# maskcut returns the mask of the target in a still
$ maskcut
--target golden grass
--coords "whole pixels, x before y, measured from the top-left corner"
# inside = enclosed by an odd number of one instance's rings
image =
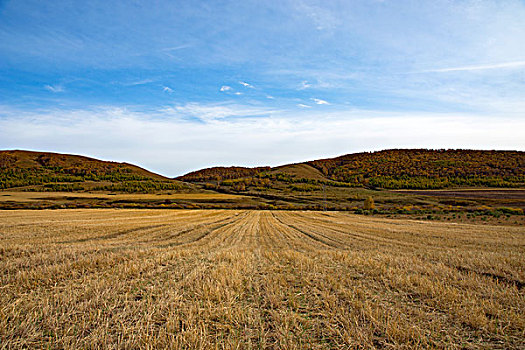
[[[525,348],[525,228],[379,219],[334,212],[207,211],[107,210],[0,211],[0,348],[94,348],[269,349],[466,348]]]
[[[28,202],[46,200],[57,200],[70,198],[83,199],[95,199],[118,200],[159,200],[168,199],[175,200],[179,199],[190,200],[211,200],[234,199],[242,199],[246,196],[220,193],[184,193],[162,194],[139,194],[141,193],[125,194],[92,193],[84,192],[27,192],[5,191],[0,191],[0,202],[10,201],[21,202]]]

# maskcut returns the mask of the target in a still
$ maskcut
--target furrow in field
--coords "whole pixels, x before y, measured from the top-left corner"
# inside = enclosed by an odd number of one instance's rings
[[[170,224],[157,224],[155,225],[150,225],[133,228],[99,236],[90,237],[82,238],[66,241],[57,242],[60,244],[85,243],[84,242],[104,240],[111,240],[122,236],[129,235],[136,235],[144,231],[144,234],[151,235],[153,231],[159,228],[165,227]]]
[[[471,234],[472,225],[454,225],[440,223],[432,226],[426,225],[417,225],[409,226],[402,222],[383,222],[387,220],[377,220],[369,219],[369,228],[361,223],[361,230],[370,232],[370,235],[377,237],[377,241],[382,244],[375,249],[388,252],[395,248],[402,255],[409,255],[416,260],[413,265],[422,265],[429,266],[439,264],[458,270],[463,276],[469,273],[476,273],[481,276],[489,277],[499,282],[517,286],[518,289],[522,288],[525,275],[523,267],[523,260],[518,254],[507,254],[509,246],[516,246],[516,250],[523,250],[523,243],[519,249],[516,241],[508,241],[504,243],[500,243],[498,247],[477,244],[471,244],[472,238],[468,238]],[[335,229],[329,219],[317,217],[322,214],[312,215],[312,227],[320,226],[319,221],[323,221],[326,229],[339,231],[344,233],[343,225],[338,224]],[[463,237],[452,244],[447,242],[446,236],[452,233],[457,237]],[[351,227],[352,221],[358,222],[362,219],[347,218]],[[487,231],[485,235],[491,236],[490,229],[481,227],[480,230]],[[309,220],[301,214],[301,222],[308,224]],[[383,236],[396,235],[399,239],[383,238]],[[442,246],[437,246],[437,241],[443,241]],[[337,216],[342,214],[334,213],[335,218],[339,220]],[[511,233],[516,230],[513,228],[508,228]],[[499,236],[505,236],[505,233],[499,232]],[[505,246],[506,250],[500,247]],[[408,252],[405,248],[410,248]]]
[[[460,224],[456,223],[436,222],[409,220],[393,220],[370,217],[365,217],[339,212],[341,213],[332,213],[330,220],[320,213],[313,213],[310,218],[299,212],[299,215],[312,220],[318,221],[324,225],[346,227],[377,237],[403,242],[421,247],[444,248],[465,247],[498,250],[499,248],[506,249],[511,245],[519,246],[521,244],[514,239],[520,231],[520,227],[506,227],[502,230],[486,225]]]
[[[226,220],[212,227],[191,231],[184,236],[185,240],[177,243],[171,243],[167,246],[192,245],[202,247],[209,245],[216,246],[224,245],[224,240],[230,238],[230,234],[224,234],[227,233],[231,233],[233,229],[235,229],[238,224],[249,215],[249,212],[233,212],[229,214]]]
[[[233,222],[231,216],[222,215],[218,218],[214,218],[214,220],[205,222],[201,221],[196,221],[189,224],[187,222],[176,224],[172,224],[165,226],[163,230],[154,235],[147,237],[143,237],[136,243],[147,245],[149,244],[160,247],[172,247],[197,241],[204,238],[204,236],[220,228]]]
[[[37,225],[33,227],[30,235],[31,239],[23,239],[23,244],[4,244],[4,251],[0,258],[0,265],[3,263],[5,268],[10,269],[6,265],[12,266],[17,270],[23,269],[27,267],[47,265],[46,268],[53,268],[53,265],[68,264],[75,260],[86,258],[88,261],[90,255],[96,255],[107,249],[112,250],[116,248],[128,248],[136,249],[138,241],[137,238],[140,234],[148,236],[153,234],[154,231],[169,224],[154,221],[157,225],[144,225],[148,222],[134,224],[139,227],[133,227],[123,231],[121,229],[122,225],[117,225],[105,224],[105,226],[96,226],[96,229],[90,225],[86,227],[78,227],[75,225],[74,229],[69,231],[67,235],[70,238],[77,236],[78,239],[62,242],[52,242],[56,239],[48,232],[48,228]],[[72,247],[71,243],[77,243],[77,245],[82,245],[78,256],[66,253],[72,249],[65,249],[65,247]],[[52,260],[46,261],[45,252],[49,250],[52,251],[59,251],[61,254],[54,254]],[[8,234],[9,239],[15,241],[20,240],[15,233],[15,238]],[[89,231],[93,240],[87,239],[86,234],[89,238]],[[44,235],[37,233],[45,231]],[[184,222],[189,221],[185,217]],[[25,243],[29,240],[30,244]],[[102,223],[106,220],[100,220]]]
[[[240,215],[238,220],[236,220],[236,224],[226,227],[217,234],[215,241],[209,243],[218,250],[229,249],[233,248],[238,250],[246,248],[245,241],[249,238],[250,230],[257,224],[256,217],[258,214],[248,211],[244,215]]]
[[[341,248],[345,246],[345,243],[335,238],[326,235],[318,231],[313,230],[309,227],[299,227],[294,219],[290,219],[289,215],[282,213],[277,213],[274,218],[281,223],[298,232],[299,232],[320,244],[333,248]]]
[[[375,248],[387,245],[399,246],[403,248],[412,247],[418,247],[417,243],[409,242],[399,239],[392,239],[383,235],[384,230],[377,228],[372,225],[357,225],[349,219],[348,222],[338,222],[331,218],[319,218],[314,214],[311,218],[302,214],[292,217],[298,227],[309,227],[325,233],[329,237],[333,237],[343,242],[342,245],[348,245],[353,240],[366,244],[358,246],[361,248]],[[353,248],[357,248],[352,244]]]
[[[263,249],[265,251],[272,251],[279,250],[294,249],[294,245],[295,243],[290,235],[286,235],[278,224],[274,217],[273,212],[267,211],[262,213],[259,224],[260,224],[260,229],[259,233],[255,238],[255,243],[259,249]]]
[[[284,223],[277,217],[279,213],[271,211],[271,219],[268,224],[268,231],[276,231],[280,233],[283,242],[287,242],[290,247],[294,250],[301,251],[317,251],[319,248],[319,241],[305,234],[300,231],[294,229],[290,229],[290,227]],[[283,243],[277,243],[273,248],[277,250],[281,249]],[[322,244],[322,248],[326,249],[327,245]]]
[[[31,254],[29,261],[24,253],[18,258],[11,257],[7,260],[0,260],[0,268],[2,272],[2,283],[11,285],[26,286],[26,288],[43,287],[77,278],[81,275],[102,273],[105,269],[110,269],[121,264],[125,264],[129,259],[138,259],[143,253],[143,249],[138,251],[136,237],[131,235],[128,240],[115,243],[111,242],[107,243],[102,241],[86,242],[81,248],[76,244],[70,244],[43,246],[37,254]],[[136,228],[127,233],[136,233]],[[128,252],[122,255],[123,250]],[[199,230],[195,230],[199,235]]]
[[[69,243],[73,240],[88,241],[98,237],[113,238],[120,235],[119,231],[124,231],[124,234],[130,230],[136,229],[140,227],[160,225],[168,224],[173,222],[197,220],[202,223],[203,218],[198,215],[199,213],[184,212],[180,213],[173,211],[171,216],[169,211],[163,211],[168,214],[158,215],[139,215],[132,212],[131,216],[135,220],[113,220],[113,215],[107,215],[110,214],[121,215],[122,210],[113,210],[106,213],[106,217],[102,217],[98,211],[93,211],[92,216],[82,221],[71,222],[70,218],[72,214],[68,212],[60,212],[45,224],[40,222],[21,228],[17,227],[10,230],[10,234],[3,237],[6,245],[11,241],[22,240],[29,248],[31,244],[35,245],[60,243],[65,241]],[[46,232],[45,238],[41,233]]]

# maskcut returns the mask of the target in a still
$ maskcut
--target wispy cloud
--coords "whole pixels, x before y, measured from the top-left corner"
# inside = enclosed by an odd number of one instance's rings
[[[175,51],[187,48],[192,46],[189,44],[184,44],[176,46],[168,47],[161,49],[161,51],[168,52]]]
[[[173,93],[174,91],[173,89],[167,86],[164,86],[163,89],[163,91],[169,93]]]
[[[312,98],[310,99],[316,103],[316,104],[321,105],[330,105],[330,103],[324,100],[316,98]]]
[[[244,87],[251,88],[252,88],[253,90],[254,86],[248,83],[243,81],[239,81],[239,84],[243,85]]]
[[[144,85],[149,84],[155,82],[155,79],[147,78],[148,79],[144,79],[128,82],[122,83],[122,85],[127,86],[133,86]]]
[[[172,107],[167,107],[161,110],[162,113],[171,114],[171,115],[185,118],[189,117],[207,123],[241,117],[244,118],[268,116],[276,112],[276,110],[262,107],[257,107],[245,105],[240,105],[231,103],[213,104],[191,103],[181,105],[177,105]]]
[[[66,90],[60,85],[45,85],[44,88],[49,91],[54,93],[58,93],[63,92]]]
[[[305,80],[300,83],[299,90],[302,90],[307,89],[313,86],[312,85],[312,84]]]
[[[181,50],[191,47],[193,45],[187,44],[183,44],[185,45],[181,45],[163,48],[160,51],[165,55],[171,58],[177,59],[178,58],[177,55],[174,54],[175,52]]]
[[[223,92],[230,91],[233,89],[229,86],[223,85],[222,87],[221,85],[220,91]]]
[[[518,68],[525,67],[525,61],[515,61],[513,62],[509,62],[493,64],[479,65],[475,65],[455,67],[451,67],[435,69],[425,70],[421,71],[422,73],[439,72],[444,72],[467,71],[487,70],[500,69],[505,69]]]
[[[297,104],[298,107],[303,108],[312,108],[311,106],[304,104],[300,103],[302,104]]]

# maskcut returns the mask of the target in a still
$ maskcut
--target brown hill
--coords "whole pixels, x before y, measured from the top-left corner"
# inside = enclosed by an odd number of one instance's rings
[[[257,167],[253,168],[243,167],[235,167],[213,167],[195,171],[189,173],[179,177],[176,179],[183,181],[191,182],[214,181],[219,181],[229,179],[236,179],[238,178],[254,176],[262,172],[270,170],[270,167]]]
[[[454,150],[397,149],[374,152],[368,152],[351,154],[329,159],[325,159],[308,162],[312,166],[318,169],[327,177],[335,181],[387,188],[439,188],[455,186],[520,187],[525,185],[525,152],[514,151]]]
[[[168,189],[181,189],[189,186],[178,181],[167,178],[134,165],[126,163],[103,161],[97,159],[76,155],[15,150],[0,151],[0,189],[15,188],[20,188],[24,190],[38,190],[77,191],[87,189],[93,189],[129,192],[147,192],[151,190]]]
[[[244,168],[235,167],[227,168],[211,168],[194,172],[179,178],[184,181],[219,184],[224,179],[241,181],[242,179],[251,178],[244,187],[253,183],[258,187],[261,183],[253,179],[270,179],[273,187],[276,182],[317,184],[322,183],[329,185],[398,189],[426,189],[456,187],[525,187],[525,152],[513,151],[444,150],[410,149],[395,149],[382,151],[350,154],[338,157],[276,167]],[[226,181],[227,186],[233,181]],[[215,177],[210,174],[221,174]]]
[[[64,172],[75,173],[101,172],[109,173],[117,171],[134,174],[158,180],[168,180],[168,178],[152,172],[132,164],[122,162],[104,161],[84,156],[78,155],[64,154],[48,152],[42,152],[19,150],[9,150],[5,151],[0,151],[0,169],[10,168],[29,169],[56,168],[61,168]]]
[[[361,210],[364,200],[372,196],[378,210],[387,213],[436,213],[444,210],[495,211],[490,215],[511,215],[524,209],[523,194],[525,187],[525,153],[513,151],[427,150],[387,150],[379,152],[349,154],[344,156],[270,168],[217,167],[200,170],[173,180],[127,163],[108,162],[82,156],[41,152],[19,151],[0,151],[0,208],[8,209],[23,208],[98,208],[102,207],[137,208],[225,208],[306,209]],[[376,191],[379,189],[409,189],[406,191]],[[421,191],[421,189],[446,189],[438,191]],[[486,187],[500,187],[489,191]],[[513,191],[503,188],[516,187]]]
[[[322,172],[309,164],[305,163],[300,163],[298,164],[293,164],[281,166],[273,168],[269,171],[269,174],[281,174],[289,176],[294,178],[301,179],[305,179],[320,180],[322,181],[327,179]]]

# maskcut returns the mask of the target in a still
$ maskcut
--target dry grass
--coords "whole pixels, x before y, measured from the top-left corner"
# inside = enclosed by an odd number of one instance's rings
[[[175,200],[179,199],[192,200],[203,200],[244,199],[243,195],[237,195],[218,193],[183,193],[161,194],[151,194],[147,193],[143,194],[139,193],[127,194],[90,193],[86,192],[28,192],[6,191],[0,191],[0,202],[10,201],[19,202],[30,202],[46,200],[77,199],[130,200],[128,201],[153,200],[163,200],[168,199]]]
[[[525,348],[525,228],[378,219],[334,212],[207,211],[111,210],[22,211],[0,212],[0,348],[160,348],[223,349],[242,348],[302,349],[359,348]]]

